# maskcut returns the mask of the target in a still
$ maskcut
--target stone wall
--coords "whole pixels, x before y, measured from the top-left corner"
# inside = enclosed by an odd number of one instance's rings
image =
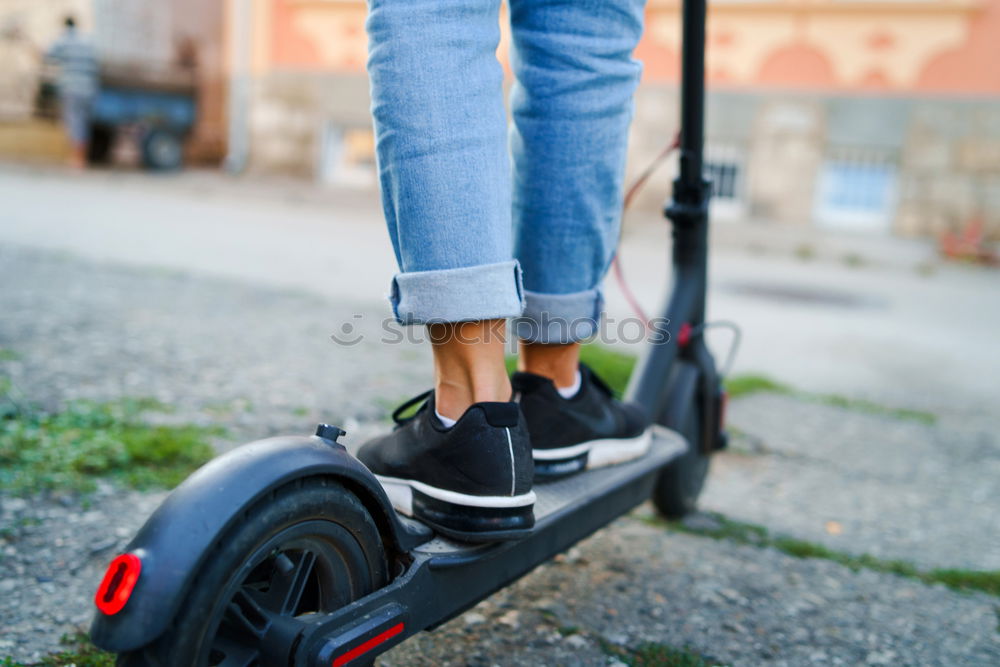
[[[959,229],[973,219],[980,218],[992,238],[1000,239],[1000,105],[994,100],[949,102],[930,100],[914,104],[910,111],[906,142],[901,161],[901,199],[895,230],[902,234],[916,236],[935,235],[946,229]]]
[[[710,162],[714,146],[732,147],[744,170],[745,217],[785,224],[801,225],[816,224],[818,187],[824,162],[847,152],[869,154],[893,171],[896,184],[886,228],[901,236],[936,236],[945,230],[960,230],[975,220],[981,220],[989,238],[1000,239],[1000,103],[994,99],[900,98],[814,95],[797,93],[747,93],[726,91],[709,94],[706,124],[706,151]],[[654,157],[677,125],[678,97],[674,88],[647,86],[640,90],[631,140],[630,173],[635,174]],[[664,182],[672,178],[672,168],[665,168],[636,204],[648,208],[661,205]]]
[[[825,163],[859,154],[885,169],[892,186],[883,223],[862,225],[858,229],[909,236],[934,236],[946,229],[959,229],[980,217],[991,236],[1000,237],[1000,106],[992,99],[908,99],[892,97],[714,91],[709,95],[706,119],[707,161],[720,154],[739,164],[740,180],[738,217],[790,225],[830,224],[819,211],[820,183]],[[364,76],[315,72],[273,72],[257,80],[251,119],[252,166],[314,179],[321,170],[329,174],[329,135],[364,134],[368,140],[354,143],[361,147],[335,156],[347,170],[361,162],[369,169],[359,183],[376,186],[371,152],[368,83]],[[630,143],[629,180],[639,173],[672,139],[678,127],[678,93],[674,86],[646,84],[639,89]],[[659,170],[633,206],[649,210],[661,207],[675,169],[673,160]],[[334,173],[347,173],[335,165]]]
[[[253,102],[250,117],[251,164],[254,169],[314,177],[323,158],[323,135],[332,127],[344,132],[361,131],[370,133],[371,125],[368,80],[363,76],[336,74],[320,72],[274,72],[255,81]],[[376,185],[372,176],[371,185]]]

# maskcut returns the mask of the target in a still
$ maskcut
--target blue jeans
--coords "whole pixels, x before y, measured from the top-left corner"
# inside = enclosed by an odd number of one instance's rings
[[[385,218],[401,272],[393,278],[390,298],[397,319],[405,325],[515,317],[514,332],[532,342],[572,342],[595,334],[602,307],[600,284],[615,251],[619,233],[627,135],[642,64],[631,57],[642,32],[644,0],[509,0],[512,33],[511,64],[516,79],[510,101],[513,121],[509,131],[503,97],[503,72],[495,54],[500,36],[498,18],[500,0],[368,0],[369,61],[377,160]]]

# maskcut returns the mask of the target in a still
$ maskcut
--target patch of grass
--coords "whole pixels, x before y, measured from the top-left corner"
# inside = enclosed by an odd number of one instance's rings
[[[928,574],[936,581],[942,583],[950,588],[961,590],[979,590],[1000,597],[1000,571],[974,571],[955,569],[935,569]]]
[[[127,399],[113,402],[73,401],[60,412],[52,413],[16,405],[0,418],[0,488],[17,493],[50,490],[93,491],[95,478],[113,478],[137,488],[174,486],[215,454],[207,438],[224,433],[221,429],[190,425],[152,425],[142,419],[143,412],[165,409],[160,403],[146,399]]]
[[[802,261],[809,261],[815,258],[817,253],[815,249],[811,244],[804,243],[797,246],[794,250],[795,257]]]
[[[654,642],[646,642],[634,648],[628,648],[612,644],[602,639],[600,643],[603,651],[608,655],[632,667],[719,667],[722,663],[702,655],[689,648],[677,648]]]
[[[727,378],[724,383],[731,398],[743,397],[756,393],[773,393],[791,396],[801,400],[814,402],[853,411],[905,420],[915,421],[932,426],[936,421],[936,414],[925,411],[887,406],[864,399],[857,399],[835,394],[825,394],[802,391],[763,375],[755,374],[742,374]]]
[[[687,667],[707,667],[721,664],[705,657],[688,648],[676,648],[657,643],[650,642],[641,645],[633,650],[633,659],[630,664],[640,666]]]
[[[392,413],[407,401],[414,397],[412,396],[407,396],[392,401],[376,399],[377,404],[385,412],[382,421],[390,424],[394,423]],[[423,404],[422,402],[417,402],[409,407],[399,415],[399,419],[406,419],[415,415]]]
[[[802,391],[765,375],[752,373],[729,376],[724,382],[730,398],[737,398],[759,393],[773,393],[791,396],[801,400],[824,404],[858,412],[920,422],[932,426],[938,418],[932,413],[919,410],[886,406],[868,400],[851,398],[835,394],[821,394]],[[609,386],[618,398],[623,396],[631,375],[637,363],[637,357],[594,343],[581,346],[581,361],[591,367]],[[513,373],[517,368],[517,356],[509,356],[504,360],[508,373]],[[379,405],[390,412],[404,400],[389,402],[376,399]]]
[[[864,266],[868,263],[864,256],[854,252],[848,252],[842,256],[842,262],[847,266],[853,268],[859,268]]]
[[[505,364],[506,370],[508,374],[513,374],[517,369],[517,364],[518,358],[514,355],[509,355],[505,357]]]
[[[576,626],[562,626],[556,629],[561,636],[566,637],[581,633],[580,632],[580,628]]]
[[[616,396],[620,397],[624,394],[630,377],[638,360],[635,356],[618,351],[596,344],[591,343],[581,347],[581,361],[592,369],[612,389]]]
[[[41,662],[26,665],[7,657],[0,661],[0,667],[65,667],[71,665],[78,667],[114,667],[115,661],[114,654],[103,651],[95,647],[84,632],[73,635],[66,635],[61,638],[61,642],[68,647],[66,651],[62,651],[45,657]]]
[[[381,421],[388,423],[392,423],[391,416],[393,411],[410,397],[406,397],[394,400],[391,400],[382,396],[376,396],[373,400],[378,409]]]
[[[915,421],[932,426],[938,418],[932,413],[925,411],[887,406],[863,399],[857,399],[831,394],[808,394],[801,392],[796,393],[802,397],[821,403],[838,407],[849,410],[876,415],[881,415],[899,419]]]
[[[237,398],[229,400],[210,402],[204,404],[202,410],[215,418],[227,418],[240,412],[247,413],[251,413],[255,410],[252,402],[245,398]]]
[[[21,529],[38,525],[42,522],[36,517],[22,516],[12,523],[4,526],[0,526],[0,538],[6,539],[14,537]]]
[[[608,384],[617,397],[621,397],[624,393],[633,370],[637,362],[636,357],[595,343],[589,343],[581,346],[581,361],[592,369],[603,380]],[[505,360],[508,373],[513,373],[517,368],[517,356],[508,356]]]
[[[21,356],[13,350],[6,348],[0,347],[0,362],[5,361],[11,361],[18,360]]]
[[[725,386],[730,398],[736,398],[758,393],[792,394],[794,390],[788,386],[764,375],[752,374],[742,374],[729,377],[725,381]]]
[[[764,546],[768,545],[769,537],[768,530],[763,526],[750,523],[732,520],[721,514],[712,512],[699,514],[707,520],[703,521],[685,523],[681,521],[668,521],[655,514],[643,515],[640,520],[650,525],[658,527],[665,527],[675,531],[718,539],[725,539],[734,541],[741,544]]]
[[[817,558],[835,562],[855,571],[863,569],[892,574],[918,580],[928,584],[940,583],[956,591],[979,591],[1000,597],[1000,571],[982,571],[951,569],[936,569],[924,571],[905,561],[880,559],[869,554],[855,555],[837,551],[817,543],[784,536],[773,536],[764,526],[732,520],[720,514],[711,513],[706,515],[707,521],[697,523],[667,522],[655,516],[642,518],[648,523],[667,527],[677,531],[717,539],[731,540],[738,543],[762,547],[770,547],[796,558]]]

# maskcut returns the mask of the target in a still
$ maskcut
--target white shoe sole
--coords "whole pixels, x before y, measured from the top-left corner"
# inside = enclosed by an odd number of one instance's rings
[[[533,459],[540,462],[557,461],[571,459],[589,453],[586,469],[591,469],[626,462],[641,457],[648,451],[652,441],[652,428],[647,428],[641,435],[631,438],[619,439],[611,438],[594,440],[566,447],[547,449],[539,449],[533,450]]]
[[[649,450],[652,440],[652,428],[647,428],[641,435],[628,439],[603,439],[590,442],[591,448],[588,460],[587,469],[595,468],[627,462],[644,456]]]
[[[414,490],[436,499],[456,505],[481,508],[518,508],[533,505],[537,499],[534,491],[515,496],[481,496],[466,494],[439,488],[418,481],[375,475],[381,484],[394,508],[406,516],[413,516],[413,494]]]

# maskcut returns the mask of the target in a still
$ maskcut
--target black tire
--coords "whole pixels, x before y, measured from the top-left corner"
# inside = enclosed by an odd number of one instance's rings
[[[388,579],[387,561],[377,527],[359,499],[334,480],[326,478],[298,480],[274,492],[244,513],[241,521],[217,540],[167,631],[154,642],[140,650],[118,656],[117,666],[194,667],[277,664],[271,647],[264,645],[252,632],[253,620],[272,615],[286,618],[333,611],[384,586]]]
[[[675,424],[664,423],[668,420],[662,418],[657,422],[677,430],[689,443],[688,451],[674,460],[662,470],[651,497],[654,505],[662,516],[670,520],[678,520],[696,509],[698,498],[702,490],[709,468],[710,456],[701,452],[701,430],[702,418],[699,400],[695,398],[692,405]]]
[[[141,143],[142,162],[148,168],[161,171],[167,171],[179,169],[183,162],[183,138],[178,134],[170,130],[161,128],[150,129],[142,138]]]

